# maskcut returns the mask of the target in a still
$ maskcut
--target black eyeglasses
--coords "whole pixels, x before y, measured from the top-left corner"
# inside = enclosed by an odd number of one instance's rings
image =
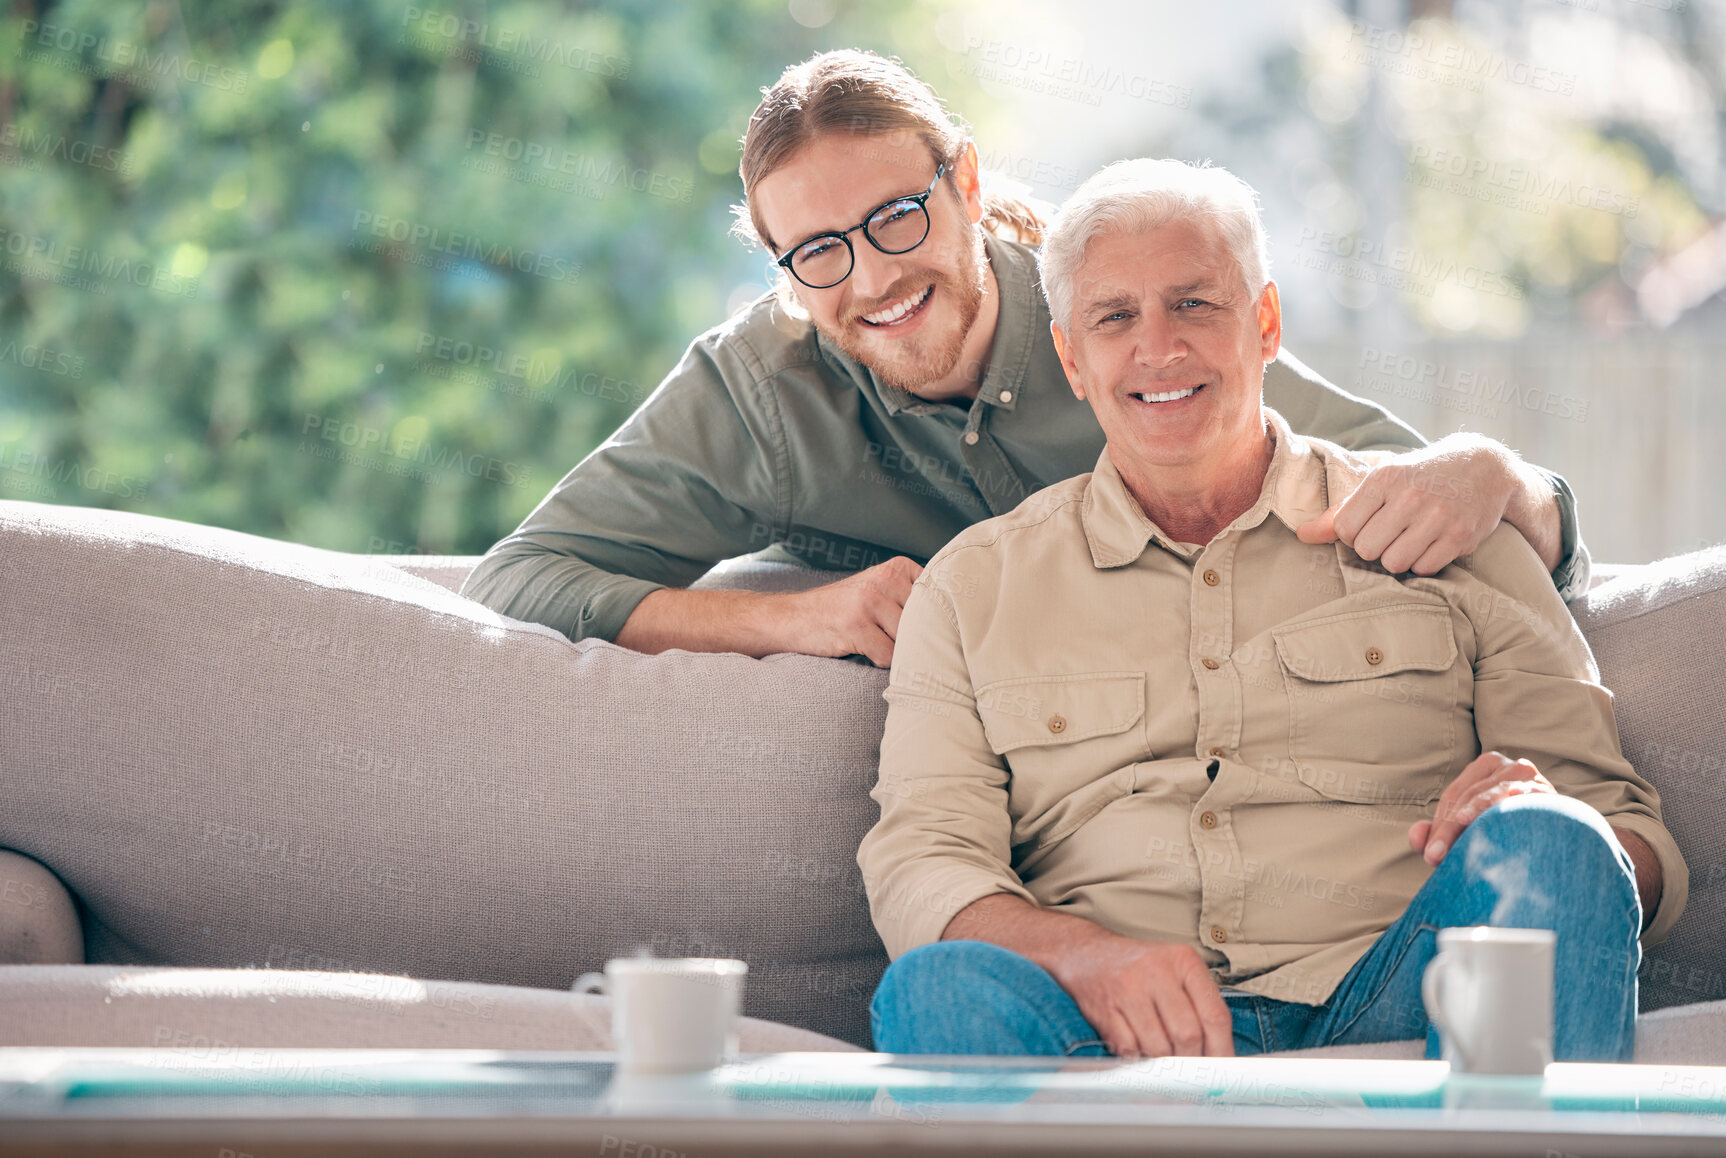
[[[893,256],[913,250],[925,240],[930,230],[930,221],[926,204],[943,175],[946,165],[938,164],[934,179],[923,193],[894,199],[872,210],[861,223],[846,230],[818,234],[802,242],[775,262],[809,288],[829,288],[842,282],[854,268],[855,254],[848,234],[861,229],[875,249]]]

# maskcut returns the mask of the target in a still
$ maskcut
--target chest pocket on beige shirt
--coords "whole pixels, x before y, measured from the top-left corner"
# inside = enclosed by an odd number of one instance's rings
[[[1003,757],[1010,770],[1008,791],[1014,846],[1046,847],[1070,835],[1112,802],[1133,793],[1134,764],[1149,757],[1143,735],[1145,673],[1112,671],[1023,677],[982,684],[976,690],[977,710],[992,752]]]
[[[1289,753],[1301,782],[1328,798],[1353,802],[1422,805],[1435,801],[1449,781],[1457,743],[1457,646],[1448,606],[1441,601],[1386,601],[1381,594],[1362,599],[1344,598],[1272,630],[1289,700]]]

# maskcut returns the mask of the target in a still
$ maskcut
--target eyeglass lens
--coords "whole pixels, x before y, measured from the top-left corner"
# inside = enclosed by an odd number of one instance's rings
[[[927,235],[930,225],[926,211],[918,200],[902,199],[881,207],[868,220],[865,229],[873,243],[882,251],[891,254],[906,252],[920,244]],[[854,261],[851,247],[839,237],[829,236],[815,239],[799,248],[791,262],[792,271],[806,284],[814,288],[825,288],[836,284],[848,276]]]

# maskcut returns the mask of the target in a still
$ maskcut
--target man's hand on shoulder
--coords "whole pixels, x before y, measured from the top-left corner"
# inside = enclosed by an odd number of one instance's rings
[[[1304,543],[1342,541],[1364,560],[1378,560],[1391,574],[1433,575],[1458,558],[1474,551],[1504,521],[1510,521],[1529,541],[1550,572],[1560,562],[1561,526],[1556,495],[1547,479],[1498,442],[1480,435],[1458,434],[1377,464],[1348,497],[1296,531]]]

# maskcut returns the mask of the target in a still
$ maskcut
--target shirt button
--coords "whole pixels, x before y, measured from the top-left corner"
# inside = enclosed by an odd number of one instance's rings
[[[1220,582],[1220,577],[1215,570],[1206,570],[1203,574],[1203,579],[1206,584],[1210,586],[1217,586]]]
[[[998,398],[1003,402],[1011,402],[1013,397],[1013,392],[1010,390],[1003,390],[999,392]]]
[[[1227,941],[1227,935],[1226,930],[1219,926],[1213,926],[1210,932],[1211,939],[1215,942],[1219,943],[1223,943]]]
[[[1215,813],[1210,811],[1206,811],[1201,815],[1200,820],[1201,825],[1207,829],[1213,829],[1217,827],[1218,819]]]
[[[1218,747],[1214,747],[1209,750],[1209,755],[1213,757],[1222,757],[1224,754],[1224,750]]]
[[[1053,733],[1060,733],[1064,731],[1068,723],[1062,715],[1057,714],[1050,717],[1047,723],[1048,729]]]
[[[1204,658],[1201,662],[1206,669],[1217,670],[1220,666],[1218,661],[1210,658]]]
[[[963,436],[964,443],[968,445],[975,445],[979,440],[980,436],[978,432],[974,431],[968,431]]]
[[[1383,656],[1382,651],[1375,647],[1367,649],[1365,657],[1369,664],[1374,665],[1381,663]]]

